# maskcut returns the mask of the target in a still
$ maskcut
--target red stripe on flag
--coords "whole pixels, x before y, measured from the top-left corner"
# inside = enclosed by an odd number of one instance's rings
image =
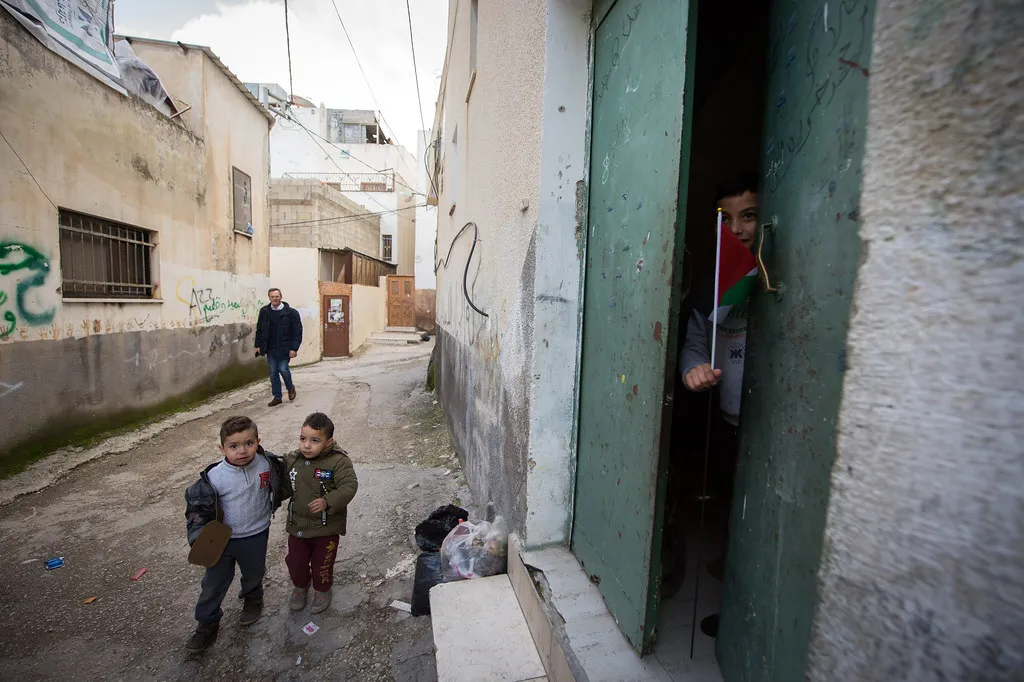
[[[756,261],[752,253],[731,231],[723,222],[722,227],[718,289],[718,299],[715,306],[721,305],[722,297],[735,285],[756,267]]]

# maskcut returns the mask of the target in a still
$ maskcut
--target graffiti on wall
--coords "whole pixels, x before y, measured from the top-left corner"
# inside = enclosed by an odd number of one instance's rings
[[[192,276],[183,276],[178,282],[176,289],[176,296],[179,301],[188,306],[187,321],[193,326],[212,323],[228,313],[246,320],[254,320],[258,314],[259,309],[263,304],[253,288],[235,297],[217,294],[212,287],[205,287],[198,285]]]
[[[15,242],[0,242],[0,312],[0,339],[5,338],[13,332],[18,324],[35,326],[49,324],[53,320],[56,310],[55,306],[48,309],[38,299],[50,271],[49,260],[40,252],[28,245]]]

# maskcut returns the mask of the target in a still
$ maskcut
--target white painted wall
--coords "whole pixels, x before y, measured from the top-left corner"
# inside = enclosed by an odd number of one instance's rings
[[[434,119],[442,121],[443,169],[437,214],[438,258],[449,260],[437,273],[437,321],[442,330],[442,394],[454,436],[479,503],[495,501],[528,547],[567,541],[572,508],[574,395],[579,299],[579,264],[576,240],[576,182],[586,177],[585,140],[588,96],[589,4],[580,0],[479,4],[476,78],[470,93],[470,13],[465,2],[457,13],[455,0],[449,6],[452,47],[441,99],[445,111]],[[459,237],[460,229],[472,220],[480,235],[468,272],[468,289],[474,303],[488,314],[486,318],[472,310],[463,291],[463,276],[474,236],[472,227]],[[466,383],[465,396],[453,384]]]
[[[357,350],[366,343],[373,332],[382,331],[387,325],[386,288],[383,282],[381,286],[373,287],[355,284],[351,286],[353,290],[351,306],[352,327],[350,331],[350,353]]]
[[[376,170],[394,169],[396,175],[395,192],[342,192],[347,197],[366,208],[366,212],[380,212],[381,234],[392,236],[392,262],[398,265],[399,274],[413,274],[415,267],[415,205],[425,201],[417,184],[419,176],[415,171],[415,160],[404,147],[398,145],[342,144],[332,145],[322,139],[313,137],[295,122],[279,118],[270,136],[271,177],[282,177],[287,173],[372,173]],[[293,108],[290,114],[308,129],[327,139],[326,118],[327,109],[309,109]],[[397,214],[396,209],[406,209]]]
[[[298,310],[303,323],[303,340],[297,357],[293,360],[293,364],[300,365],[319,361],[322,356],[322,338],[320,326],[320,296],[318,286],[319,260],[319,250],[314,248],[272,247],[270,251],[270,266],[273,273],[273,286],[281,289],[283,298],[290,306]]]
[[[434,272],[435,256],[435,246],[437,234],[437,207],[423,205],[419,207],[416,214],[415,280],[417,289],[436,289],[436,277]],[[425,165],[426,149],[430,135],[430,131],[420,131],[417,146],[417,164],[418,182],[417,186],[427,193],[430,182]],[[416,197],[416,204],[425,204],[425,197]]]

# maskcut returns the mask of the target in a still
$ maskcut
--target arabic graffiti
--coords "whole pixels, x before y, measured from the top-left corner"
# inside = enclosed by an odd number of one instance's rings
[[[253,290],[249,290],[240,300],[222,297],[214,293],[213,288],[205,287],[197,287],[194,278],[190,276],[184,276],[179,280],[176,290],[176,295],[179,301],[188,305],[188,320],[192,325],[196,325],[209,323],[219,318],[227,312],[236,311],[244,320],[256,315],[262,303]]]
[[[53,320],[56,311],[55,307],[40,311],[37,299],[38,288],[43,286],[50,272],[49,262],[45,256],[31,246],[15,242],[0,242],[0,304],[0,309],[7,307],[2,316],[4,322],[0,327],[0,338],[5,338],[13,332],[20,319],[23,323],[34,326],[48,324]],[[13,287],[13,300],[8,292]]]

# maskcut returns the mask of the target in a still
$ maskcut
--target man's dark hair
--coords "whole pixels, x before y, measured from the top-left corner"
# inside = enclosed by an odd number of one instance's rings
[[[741,195],[748,191],[756,195],[758,188],[758,174],[750,171],[745,171],[725,178],[722,182],[717,185],[715,199],[716,203],[721,200],[727,198]]]
[[[282,293],[280,289],[275,287],[268,289],[268,296],[273,292],[275,292]]]
[[[228,436],[233,435],[251,430],[258,440],[258,429],[254,421],[248,417],[242,416],[233,416],[224,421],[220,430],[220,441],[222,446]]]
[[[301,426],[307,426],[317,431],[322,431],[327,438],[332,438],[334,434],[334,422],[325,414],[318,412],[309,414]]]

